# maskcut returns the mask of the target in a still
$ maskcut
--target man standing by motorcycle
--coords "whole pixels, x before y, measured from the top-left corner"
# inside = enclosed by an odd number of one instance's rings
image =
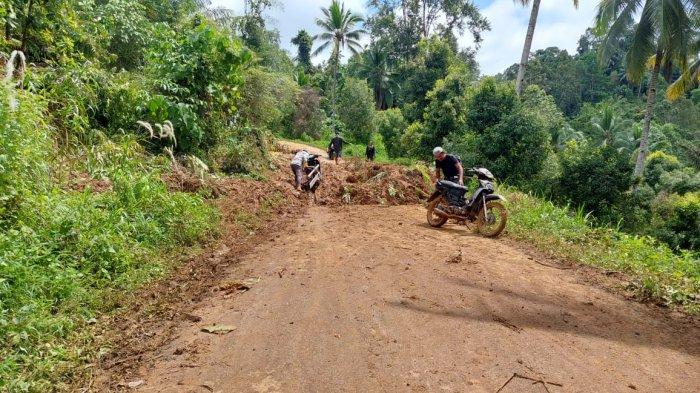
[[[455,155],[447,154],[443,148],[438,146],[433,149],[433,153],[435,160],[436,181],[440,179],[441,172],[444,176],[444,180],[451,181],[463,186],[464,184],[463,178],[464,170],[460,161]]]

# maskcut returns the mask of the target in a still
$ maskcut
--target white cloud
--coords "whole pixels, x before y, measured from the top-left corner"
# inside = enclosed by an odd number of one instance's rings
[[[481,49],[476,55],[483,74],[492,75],[501,72],[510,65],[519,62],[525,37],[531,7],[523,7],[517,4],[512,0],[495,0],[481,11],[487,17],[491,24],[491,31],[484,33]],[[533,40],[532,51],[554,46],[567,50],[571,53],[575,52],[579,38],[593,22],[596,4],[595,0],[581,0],[578,10],[573,7],[573,2],[569,0],[542,0]],[[460,44],[464,46],[472,45],[471,36],[465,35],[460,40]]]

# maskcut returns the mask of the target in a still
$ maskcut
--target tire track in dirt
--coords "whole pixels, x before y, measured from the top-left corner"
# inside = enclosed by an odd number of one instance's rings
[[[643,391],[683,392],[700,390],[700,327],[695,319],[681,318],[590,285],[576,269],[564,270],[543,266],[513,243],[479,237],[459,226],[449,225],[441,229],[428,228],[422,206],[384,206],[313,207],[287,232],[259,244],[228,272],[225,280],[247,281],[251,288],[244,292],[216,291],[195,307],[199,322],[182,321],[173,340],[158,351],[156,364],[144,364],[134,377],[145,380],[138,390],[153,392],[327,392],[383,391],[418,392],[426,391],[496,392],[514,373],[563,385],[546,385],[549,392],[594,391],[628,392]],[[523,378],[513,378],[501,392],[544,392],[542,385]],[[236,331],[214,336],[199,330],[212,323],[235,325]],[[462,250],[461,263],[446,262]]]

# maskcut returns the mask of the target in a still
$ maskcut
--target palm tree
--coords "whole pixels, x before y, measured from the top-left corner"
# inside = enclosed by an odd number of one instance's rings
[[[360,75],[368,80],[374,91],[376,107],[377,110],[385,109],[393,105],[393,98],[394,94],[398,88],[398,84],[394,78],[395,75],[388,62],[386,51],[382,48],[375,45],[370,50],[365,52]]]
[[[691,40],[693,35],[691,17],[700,11],[700,1],[696,0],[600,0],[596,19],[598,32],[605,32],[601,48],[601,60],[606,60],[610,55],[612,42],[618,39],[624,28],[635,15],[639,13],[640,18],[635,30],[631,44],[625,56],[625,65],[628,79],[634,83],[639,83],[650,65],[652,71],[648,83],[646,108],[639,149],[633,174],[636,179],[642,178],[645,161],[649,151],[649,135],[658,78],[662,68],[668,76],[675,65],[683,71],[687,70],[687,64]]]
[[[563,127],[556,131],[554,138],[554,142],[557,150],[561,151],[565,149],[568,142],[571,141],[577,141],[581,142],[586,140],[585,135],[581,132],[576,130],[567,123],[565,123]]]
[[[336,76],[342,50],[346,47],[354,54],[359,53],[362,47],[358,40],[366,31],[362,29],[355,29],[356,25],[363,22],[363,18],[348,9],[346,10],[344,4],[341,5],[337,0],[333,0],[329,8],[321,8],[325,17],[316,19],[316,24],[325,31],[313,37],[314,41],[319,40],[324,41],[313,53],[314,57],[332,45],[330,61],[332,76],[332,84],[333,104],[335,100],[335,84]]]
[[[615,108],[608,102],[602,104],[602,110],[599,116],[591,119],[591,125],[596,132],[597,136],[601,138],[601,146],[612,145],[622,125],[619,121],[619,117],[615,115]]]
[[[692,62],[676,81],[672,84],[671,84],[667,90],[667,97],[670,101],[674,101],[683,96],[686,92],[699,85],[700,85],[700,55],[698,55],[694,62]],[[696,37],[694,42],[690,49],[692,53],[700,54],[700,31],[696,31]]]
[[[529,58],[531,46],[538,15],[541,0],[533,0],[532,3],[533,3],[524,45],[516,81],[516,91],[519,97],[521,95],[523,88],[525,73],[525,69]],[[524,6],[527,6],[530,2],[530,0],[513,0],[520,3]],[[573,0],[574,7],[578,8],[579,0]]]
[[[617,148],[619,152],[627,152],[633,157],[638,157],[640,152],[640,143],[643,133],[643,125],[635,124],[631,127],[627,128],[624,132],[620,132],[615,135],[615,139],[613,145]],[[655,124],[650,125],[650,131],[648,137],[649,142],[648,145],[650,151],[654,151],[669,147],[669,142],[662,129]]]

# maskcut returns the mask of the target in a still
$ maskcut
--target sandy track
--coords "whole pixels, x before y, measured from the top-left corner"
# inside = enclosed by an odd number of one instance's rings
[[[229,273],[231,280],[256,279],[250,290],[242,293],[215,292],[194,311],[202,322],[182,322],[175,339],[156,354],[158,361],[142,367],[143,392],[328,392],[413,391],[494,392],[515,373],[563,385],[546,385],[550,392],[637,391],[687,392],[700,390],[700,329],[695,322],[674,321],[652,307],[628,301],[620,296],[586,284],[579,272],[540,265],[523,251],[503,241],[482,238],[454,225],[439,230],[426,227],[422,206],[352,206],[341,208],[312,207],[290,232],[259,245]],[[542,385],[516,377],[501,392],[544,392]],[[213,323],[236,325],[237,330],[220,336],[201,332],[200,327]],[[462,250],[462,263],[445,262]]]

